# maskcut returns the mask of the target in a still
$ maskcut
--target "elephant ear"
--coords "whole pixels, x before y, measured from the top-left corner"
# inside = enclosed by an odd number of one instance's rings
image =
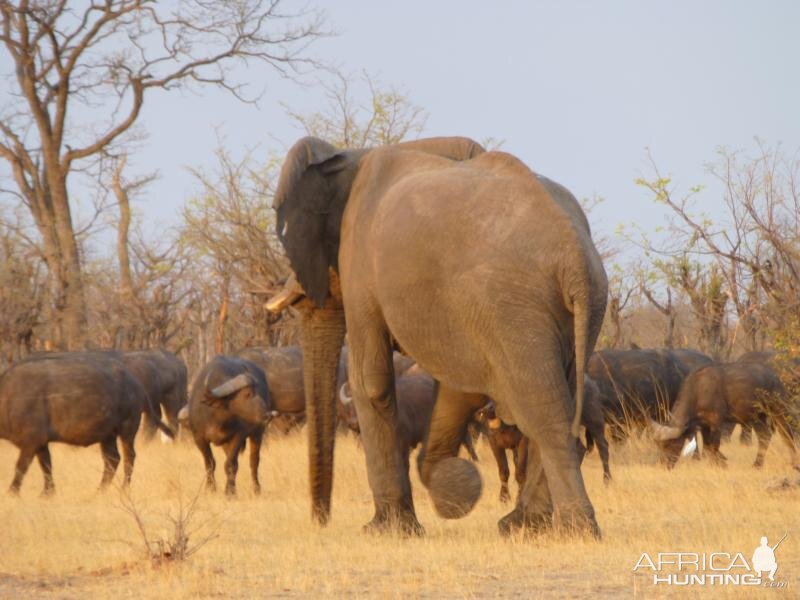
[[[334,190],[326,176],[337,169],[338,163],[342,162],[339,151],[329,143],[314,137],[305,137],[296,142],[289,151],[282,167],[273,204],[277,214],[277,233],[290,261],[293,270],[306,295],[319,306],[323,304],[329,292],[329,276],[328,269],[332,262],[329,240],[325,239],[328,232],[327,219]]]

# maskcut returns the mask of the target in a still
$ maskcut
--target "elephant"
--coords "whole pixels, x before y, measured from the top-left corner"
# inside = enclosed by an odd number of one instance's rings
[[[661,449],[661,460],[670,468],[676,464],[685,441],[695,435],[697,430],[702,433],[704,444],[714,462],[724,465],[726,458],[719,450],[723,427],[729,421],[752,427],[755,431],[759,445],[757,456],[753,466],[757,468],[761,467],[774,429],[778,429],[792,451],[794,464],[797,465],[796,434],[786,410],[787,395],[786,390],[775,372],[769,365],[754,361],[716,364],[709,365],[695,371],[687,377],[682,386],[669,421],[666,425],[651,424],[655,439]]]
[[[339,149],[318,138],[306,137],[293,144],[283,164],[274,198],[277,234],[293,271],[283,290],[266,302],[271,311],[294,306],[299,314],[305,373],[313,518],[323,525],[330,517],[336,393],[336,367],[346,327],[349,347],[349,377],[360,424],[375,512],[366,529],[422,533],[414,508],[410,483],[399,449],[392,351],[396,348],[411,357],[440,384],[429,433],[419,461],[420,477],[440,517],[457,518],[469,513],[481,495],[481,478],[474,464],[456,455],[465,429],[487,395],[495,399],[499,415],[530,438],[528,477],[514,510],[498,523],[503,534],[521,527],[536,530],[561,526],[599,536],[599,528],[582,477],[576,442],[582,405],[585,365],[597,339],[605,312],[608,284],[602,261],[593,243],[588,222],[576,198],[562,186],[533,172],[520,160],[505,152],[488,152],[467,137],[429,138],[370,149]]]

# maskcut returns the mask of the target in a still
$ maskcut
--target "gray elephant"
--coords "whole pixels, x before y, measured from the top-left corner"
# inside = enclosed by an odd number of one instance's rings
[[[441,383],[419,472],[439,515],[454,519],[468,513],[480,496],[481,482],[476,466],[456,455],[465,429],[486,395],[495,399],[499,416],[531,438],[526,484],[513,511],[500,521],[501,532],[524,526],[537,529],[557,525],[600,535],[593,508],[584,486],[576,440],[582,406],[584,367],[597,339],[605,310],[608,280],[592,240],[588,223],[577,201],[564,187],[537,175],[515,157],[501,152],[485,152],[477,143],[465,138],[432,138],[375,149],[341,150],[311,136],[300,140],[288,151],[274,199],[278,232],[295,276],[267,305],[274,311],[293,304],[301,314],[309,440],[312,514],[322,524],[330,518],[337,364],[347,322],[350,382],[360,422],[376,513],[367,528],[419,532],[409,479],[399,452],[392,350],[400,348]]]

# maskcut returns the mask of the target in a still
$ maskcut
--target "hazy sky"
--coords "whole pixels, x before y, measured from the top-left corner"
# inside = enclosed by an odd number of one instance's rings
[[[592,217],[601,229],[611,232],[618,223],[639,220],[648,228],[664,220],[645,192],[632,183],[637,176],[648,174],[644,148],[649,147],[661,168],[687,186],[707,180],[702,165],[713,158],[716,146],[752,149],[754,135],[771,143],[780,142],[793,151],[800,147],[800,34],[800,2],[711,1],[543,2],[489,2],[441,1],[367,2],[354,0],[325,3],[329,25],[339,35],[316,43],[309,52],[353,72],[364,69],[385,83],[404,87],[412,101],[429,111],[426,134],[505,139],[503,149],[519,156],[534,169],[566,185],[579,197],[602,196],[605,200]],[[135,160],[140,168],[158,168],[161,176],[138,207],[150,223],[173,224],[184,201],[196,187],[185,166],[211,165],[218,127],[232,151],[258,146],[260,156],[280,146],[271,136],[289,146],[301,133],[288,123],[279,101],[303,111],[321,108],[325,99],[320,90],[283,81],[263,65],[253,65],[246,74],[256,88],[268,88],[259,108],[244,105],[221,93],[151,95],[140,120],[151,136]]]

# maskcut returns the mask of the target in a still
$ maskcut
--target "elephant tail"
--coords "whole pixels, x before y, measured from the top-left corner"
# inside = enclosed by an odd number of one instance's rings
[[[578,438],[584,402],[584,394],[585,374],[587,358],[587,347],[589,343],[589,327],[590,311],[586,297],[578,294],[573,301],[574,311],[573,319],[574,323],[575,355],[576,389],[576,395],[575,412],[571,430],[574,437]]]

